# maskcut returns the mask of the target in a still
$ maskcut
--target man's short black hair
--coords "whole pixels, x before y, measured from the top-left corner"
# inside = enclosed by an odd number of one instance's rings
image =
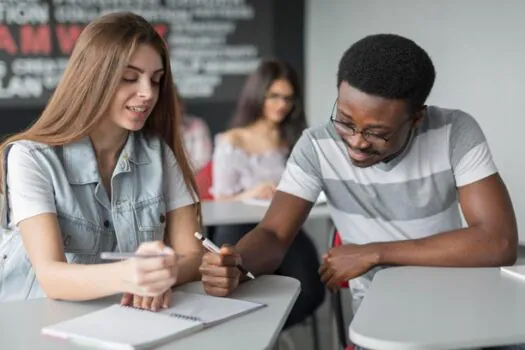
[[[412,111],[420,109],[424,104],[433,86],[435,78],[435,70],[432,62],[428,54],[412,40],[393,34],[377,34],[368,36],[354,43],[343,55],[339,64],[337,76],[337,87],[343,81],[365,93],[391,99],[405,99]]]

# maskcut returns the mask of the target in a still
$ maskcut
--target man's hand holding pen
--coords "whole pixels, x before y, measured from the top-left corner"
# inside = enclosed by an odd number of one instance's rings
[[[234,247],[224,245],[226,246],[220,248],[219,253],[212,252],[208,252],[204,254],[200,268],[200,271],[202,275],[202,281],[205,292],[211,295],[220,296],[227,296],[238,286],[241,276],[241,272],[237,266],[242,266],[242,260],[240,254],[235,251]]]

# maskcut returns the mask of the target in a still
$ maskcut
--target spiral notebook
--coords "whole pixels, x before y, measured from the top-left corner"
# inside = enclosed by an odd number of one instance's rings
[[[108,349],[147,349],[160,344],[165,343],[194,332],[206,327],[211,326],[248,313],[265,306],[264,304],[239,299],[223,298],[200,294],[177,291],[173,293],[173,307],[156,312],[146,311],[116,304],[98,311],[43,328],[42,334],[66,340],[84,345]]]

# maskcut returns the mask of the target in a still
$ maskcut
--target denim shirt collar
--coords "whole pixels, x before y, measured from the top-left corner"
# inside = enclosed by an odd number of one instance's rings
[[[100,181],[99,171],[94,149],[92,144],[90,138],[86,136],[80,140],[63,146],[63,165],[70,184],[77,184],[79,185],[91,183],[96,183]],[[131,172],[131,163],[138,165],[147,164],[151,161],[143,148],[144,141],[142,135],[131,132],[128,136],[126,143],[119,156],[113,176],[125,172]]]

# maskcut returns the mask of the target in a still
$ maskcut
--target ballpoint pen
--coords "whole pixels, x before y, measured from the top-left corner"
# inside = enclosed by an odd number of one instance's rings
[[[198,232],[194,232],[194,236],[201,241],[203,246],[211,252],[220,253],[220,248],[215,245],[212,241],[206,238],[201,234]],[[237,264],[236,267],[245,275],[251,279],[255,279],[255,276],[250,272],[243,266],[241,264]]]
[[[168,256],[170,254],[164,253],[143,253],[123,252],[102,252],[100,256],[102,260],[124,260],[134,258],[151,258]],[[176,254],[176,258],[180,258],[184,256],[177,254]]]

